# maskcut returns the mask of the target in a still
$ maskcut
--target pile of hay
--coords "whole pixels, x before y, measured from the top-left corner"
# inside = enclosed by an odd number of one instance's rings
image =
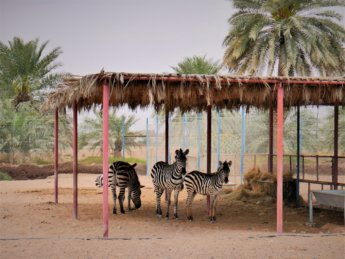
[[[263,172],[258,168],[253,168],[244,175],[244,184],[239,186],[235,189],[230,192],[229,191],[225,194],[227,200],[235,201],[236,200],[253,200],[256,202],[272,202],[275,200],[276,192],[276,175],[267,172]],[[283,174],[283,182],[290,182],[293,180],[291,174]]]

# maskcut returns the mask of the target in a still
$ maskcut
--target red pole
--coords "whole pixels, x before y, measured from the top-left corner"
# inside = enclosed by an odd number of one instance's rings
[[[78,177],[77,179],[78,171],[78,152],[77,133],[77,103],[74,103],[73,106],[73,216],[76,220],[78,217],[78,181],[77,183]]]
[[[277,102],[277,233],[280,234],[283,232],[283,138],[284,118],[284,110],[283,106],[284,90],[281,82],[278,87]]]
[[[104,83],[103,88],[103,238],[107,239],[108,237],[109,214],[108,193],[108,166],[109,168],[108,160],[108,156],[109,130],[109,97],[110,89],[109,84]]]
[[[211,105],[208,105],[207,108],[207,173],[210,174],[211,172],[211,136],[212,124],[211,119],[212,113],[212,109]],[[211,211],[210,210],[210,197],[211,196],[207,195],[207,208],[209,216],[210,216]]]
[[[55,202],[57,205],[58,201],[58,109],[55,110],[54,123],[54,171],[55,177],[54,186]]]

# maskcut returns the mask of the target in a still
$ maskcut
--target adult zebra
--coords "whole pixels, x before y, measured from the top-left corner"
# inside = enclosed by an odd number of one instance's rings
[[[186,168],[187,154],[189,153],[189,149],[183,152],[183,150],[181,149],[175,151],[175,162],[170,165],[168,163],[160,161],[155,164],[152,169],[151,175],[154,187],[154,191],[156,194],[156,214],[161,217],[162,216],[162,212],[160,204],[160,199],[164,191],[166,191],[167,196],[167,209],[166,218],[169,218],[169,214],[171,199],[170,199],[172,191],[174,191],[174,216],[177,220],[178,216],[177,210],[178,204],[178,197],[179,193],[183,188],[183,177],[186,173]]]
[[[117,197],[116,192],[116,185],[120,188],[118,199],[119,200],[120,208],[121,213],[125,213],[123,206],[123,202],[125,198],[125,188],[129,187],[128,188],[128,210],[131,211],[131,199],[137,209],[141,207],[141,192],[140,188],[145,187],[140,185],[139,179],[135,170],[136,163],[132,165],[126,162],[121,161],[117,161],[110,165],[108,177],[108,185],[111,189],[113,196],[114,206],[113,210],[113,214],[116,214],[116,201]],[[96,179],[96,186],[100,187],[103,186],[103,175],[99,175]]]
[[[185,184],[188,196],[187,197],[186,205],[187,211],[187,220],[193,220],[191,205],[194,198],[197,193],[210,196],[210,205],[211,209],[210,214],[210,221],[212,222],[216,221],[215,213],[216,207],[216,200],[218,195],[222,188],[223,182],[228,183],[228,179],[232,162],[232,161],[227,162],[225,160],[223,164],[220,160],[219,162],[219,166],[216,173],[211,174],[207,174],[197,171],[193,171],[186,175],[185,180]]]

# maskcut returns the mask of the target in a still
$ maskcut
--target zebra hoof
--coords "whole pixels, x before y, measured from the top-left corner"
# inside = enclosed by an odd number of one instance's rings
[[[177,214],[174,214],[174,219],[177,220],[179,219]]]
[[[210,217],[210,221],[211,223],[215,223],[216,221],[216,217]]]
[[[117,214],[116,211],[116,209],[113,209],[113,214]]]
[[[193,221],[193,216],[189,216],[188,215],[187,220],[192,221]]]
[[[121,214],[125,214],[125,211],[123,210],[121,210]]]
[[[159,218],[162,218],[162,214],[157,214],[155,215]]]

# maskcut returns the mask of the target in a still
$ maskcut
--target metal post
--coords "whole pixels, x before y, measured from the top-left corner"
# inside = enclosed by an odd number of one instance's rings
[[[296,200],[298,206],[299,204],[299,194],[300,188],[299,190],[300,172],[300,149],[301,151],[300,146],[300,108],[298,105],[297,110],[297,152],[296,156],[297,154],[296,160],[297,158],[296,164],[297,162],[296,169]]]
[[[155,146],[156,150],[156,156],[155,160],[157,163],[158,159],[158,121],[159,123],[158,117],[158,113],[156,116],[156,148]]]
[[[283,232],[283,139],[284,119],[284,106],[283,108],[284,102],[284,90],[281,82],[278,87],[277,100],[277,233],[280,234]]]
[[[187,136],[186,131],[186,114],[184,113],[182,117],[182,149],[185,150],[186,148],[186,134]]]
[[[244,169],[244,160],[245,148],[246,130],[246,125],[245,121],[246,119],[246,115],[244,110],[242,106],[241,107],[240,109],[242,122],[241,129],[241,148],[240,153],[241,151],[240,164],[240,180],[241,184],[243,183]]]
[[[207,173],[211,173],[211,126],[211,117],[212,109],[210,104],[208,107],[207,105]]]
[[[334,156],[333,163],[332,178],[332,182],[335,190],[337,190],[338,176],[338,141],[339,123],[339,107],[340,106],[336,105],[334,107]]]
[[[149,128],[148,123],[148,118],[146,118],[146,175],[149,175],[149,152],[148,154],[149,150],[149,143],[148,132]]]
[[[268,165],[268,171],[272,173],[273,173],[273,133],[274,135],[273,128],[274,128],[273,121],[273,115],[274,111],[273,110],[273,106],[271,105],[269,109],[269,148]]]
[[[57,205],[58,201],[58,109],[55,110],[54,123],[54,175],[55,173],[54,186],[55,202]]]
[[[126,157],[125,156],[125,118],[123,114],[122,116],[122,158]]]
[[[108,173],[109,163],[108,158],[109,152],[108,148],[109,138],[109,99],[110,89],[109,84],[104,83],[103,88],[103,238],[108,238],[109,213],[108,194]],[[122,118],[122,122],[124,122],[124,115]]]
[[[197,153],[198,151],[197,158],[197,170],[200,170],[200,164],[201,160],[200,162],[201,145],[200,140],[201,142],[201,118],[202,118],[200,113],[198,113],[197,118]]]
[[[211,127],[212,127],[211,123],[212,109],[211,105],[208,105],[207,108],[207,173],[210,174],[211,172]],[[207,195],[207,207],[208,213],[210,216],[210,197],[211,196]]]
[[[77,127],[78,117],[77,119],[78,114],[77,109],[77,104],[75,101],[73,104],[73,215],[74,219],[78,219],[78,146],[77,137],[78,139]]]
[[[220,138],[221,126],[220,111],[218,111],[217,114],[217,127],[218,125],[217,130],[217,155],[216,168],[218,168],[218,161],[220,161]]]
[[[167,109],[165,111],[165,160],[168,164],[169,162],[169,113]]]

